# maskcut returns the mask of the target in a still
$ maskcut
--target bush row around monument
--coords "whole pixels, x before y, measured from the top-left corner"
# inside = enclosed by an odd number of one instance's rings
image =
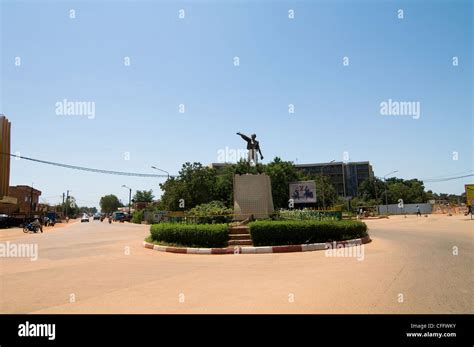
[[[320,243],[361,238],[367,236],[367,227],[365,223],[358,221],[258,221],[249,223],[250,233],[254,246],[267,246],[290,245],[314,243]],[[147,241],[171,245],[187,247],[219,248],[227,246],[228,236],[228,224],[190,224],[168,223],[161,223],[150,226],[151,234]]]
[[[226,247],[228,239],[228,228],[227,224],[190,224],[168,223],[153,224],[150,229],[151,233],[151,240],[159,243],[161,242],[172,245],[190,247],[202,247],[206,248],[221,247]]]
[[[290,245],[314,243],[323,243],[331,241],[340,241],[361,238],[367,236],[367,227],[365,223],[358,221],[257,221],[250,223],[250,230],[251,236],[254,246],[267,246]]]

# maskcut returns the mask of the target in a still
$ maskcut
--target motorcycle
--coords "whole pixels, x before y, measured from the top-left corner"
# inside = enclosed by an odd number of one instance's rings
[[[55,223],[55,220],[51,219],[47,217],[46,216],[44,223],[45,226],[50,226],[54,227]]]
[[[26,233],[30,232],[31,231],[35,233],[37,233],[39,230],[39,226],[35,224],[30,222],[30,223],[25,224],[23,227],[23,232]]]

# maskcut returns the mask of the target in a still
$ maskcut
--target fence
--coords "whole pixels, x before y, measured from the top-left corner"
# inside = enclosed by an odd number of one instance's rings
[[[404,204],[403,208],[401,208],[396,204],[383,205],[379,205],[378,208],[380,214],[390,214],[394,215],[405,214],[417,214],[417,206],[419,207],[422,214],[431,214],[433,209],[433,205],[426,203],[420,203],[418,204]]]

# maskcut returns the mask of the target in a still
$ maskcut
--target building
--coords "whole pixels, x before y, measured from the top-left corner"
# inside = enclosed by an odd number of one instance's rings
[[[300,170],[309,175],[323,175],[329,178],[330,181],[339,196],[354,197],[358,196],[358,187],[363,181],[370,177],[374,177],[372,166],[367,160],[362,162],[337,162],[325,163],[303,164],[295,164],[295,167]],[[208,166],[218,169],[222,169],[230,163],[213,163]]]
[[[10,156],[5,154],[10,154],[10,136],[11,124],[8,120],[4,115],[0,115],[0,172],[0,200],[4,196],[8,196],[8,192],[10,175]]]
[[[41,195],[41,191],[29,186],[25,185],[19,185],[15,186],[9,186],[9,195],[17,200],[15,207],[12,212],[26,214],[34,213],[35,212],[39,212],[39,198]]]
[[[294,166],[309,175],[323,175],[329,178],[330,181],[339,196],[354,197],[358,196],[358,188],[361,183],[368,178],[374,176],[372,167],[368,161],[362,162],[346,162],[348,163],[340,162],[323,163],[307,164],[297,164]]]
[[[9,195],[10,167],[10,142],[11,124],[8,120],[4,115],[0,115],[0,213],[8,213],[12,209],[14,209],[17,203],[17,200]]]

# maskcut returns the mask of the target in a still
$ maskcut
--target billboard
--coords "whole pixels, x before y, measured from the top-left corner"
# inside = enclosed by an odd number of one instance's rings
[[[465,185],[466,201],[468,206],[474,206],[474,184],[467,184]]]
[[[315,180],[310,181],[305,181],[293,182],[289,183],[289,191],[290,199],[293,199],[294,204],[305,203],[316,203],[316,189]]]

